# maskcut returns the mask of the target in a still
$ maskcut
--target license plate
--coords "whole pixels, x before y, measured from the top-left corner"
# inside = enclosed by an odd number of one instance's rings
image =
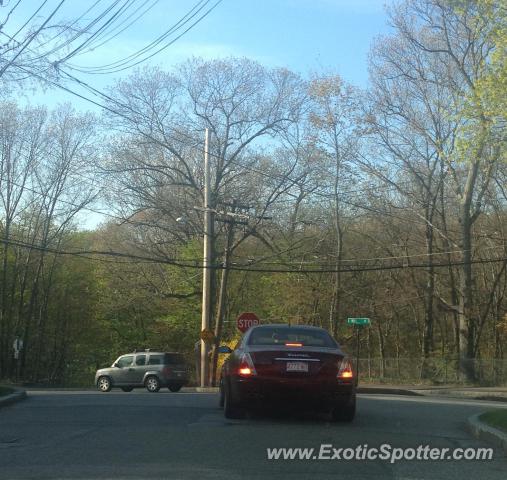
[[[308,363],[302,362],[287,362],[286,367],[286,371],[289,372],[308,372]]]

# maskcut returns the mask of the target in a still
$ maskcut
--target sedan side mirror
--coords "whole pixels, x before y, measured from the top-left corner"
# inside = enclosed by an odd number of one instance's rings
[[[225,354],[223,353],[228,354],[232,353],[233,350],[228,346],[227,345],[223,345],[218,347],[218,353]]]
[[[120,364],[116,362],[113,364],[113,367],[120,368],[122,368]]]

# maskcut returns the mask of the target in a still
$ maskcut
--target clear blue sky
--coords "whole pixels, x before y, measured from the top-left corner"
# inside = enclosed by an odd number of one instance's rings
[[[375,36],[389,31],[384,5],[392,0],[224,0],[213,12],[172,46],[154,58],[151,62],[168,67],[194,55],[208,58],[232,56],[247,56],[269,66],[283,66],[302,73],[321,70],[338,72],[345,80],[365,88],[368,80],[367,57],[371,42]],[[159,0],[155,7],[135,25],[116,39],[94,51],[73,59],[73,63],[81,65],[99,65],[118,59],[143,47],[179,19],[195,4],[197,0]],[[70,101],[81,109],[94,108],[61,91],[55,92],[28,94],[30,103],[46,103],[50,105],[63,101]],[[66,0],[64,7],[59,13],[59,20],[75,18],[93,4],[95,0]],[[27,18],[40,5],[40,1],[24,0],[5,30],[10,33]],[[113,82],[114,76],[78,75],[83,79],[100,89]],[[50,0],[41,12],[44,16],[55,7],[59,0]],[[129,71],[118,74],[125,76]]]

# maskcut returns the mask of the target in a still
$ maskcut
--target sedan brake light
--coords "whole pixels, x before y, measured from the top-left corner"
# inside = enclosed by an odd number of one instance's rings
[[[348,381],[352,379],[353,377],[353,372],[351,364],[349,360],[345,359],[343,359],[341,363],[338,371],[337,378],[340,380]]]
[[[285,346],[292,347],[302,347],[303,345],[303,344],[299,342],[296,342],[292,343],[285,343]]]
[[[250,354],[246,353],[244,353],[241,359],[240,364],[238,370],[238,374],[243,377],[249,377],[255,375],[257,375],[257,373],[252,360]]]

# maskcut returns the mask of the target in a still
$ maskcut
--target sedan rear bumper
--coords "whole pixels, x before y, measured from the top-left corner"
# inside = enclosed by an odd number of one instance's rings
[[[353,383],[343,384],[329,382],[309,381],[305,379],[278,379],[253,377],[249,378],[236,377],[231,379],[230,384],[233,396],[238,403],[251,407],[262,406],[265,402],[301,405],[312,407],[327,407],[331,408],[338,405],[350,404],[355,398],[355,387]]]

